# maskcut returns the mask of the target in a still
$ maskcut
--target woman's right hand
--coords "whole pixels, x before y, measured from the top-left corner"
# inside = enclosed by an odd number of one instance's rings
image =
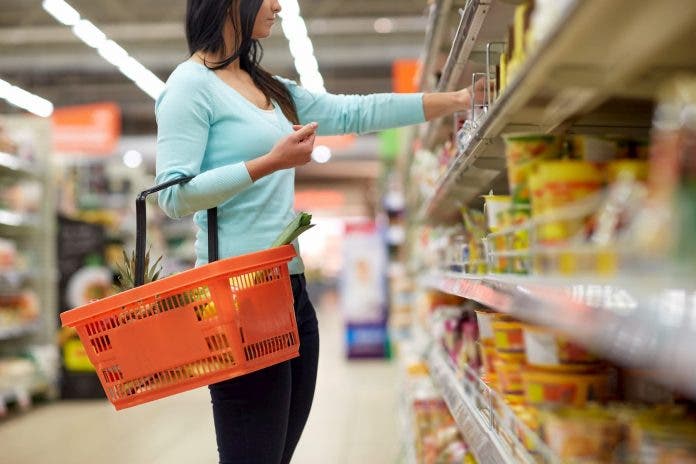
[[[314,122],[304,126],[294,125],[293,128],[296,132],[278,141],[269,154],[273,158],[278,169],[288,169],[304,165],[310,162],[314,146],[318,124]]]
[[[246,162],[246,166],[249,174],[253,182],[274,172],[279,170],[288,169],[304,165],[310,162],[314,146],[318,124],[315,122],[302,126],[292,126],[295,132],[277,142],[271,151],[267,154],[258,158]]]

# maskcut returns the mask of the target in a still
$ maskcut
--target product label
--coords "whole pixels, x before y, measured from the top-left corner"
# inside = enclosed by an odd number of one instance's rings
[[[525,346],[528,362],[537,365],[556,365],[560,364],[558,349],[554,335],[549,333],[525,331]]]

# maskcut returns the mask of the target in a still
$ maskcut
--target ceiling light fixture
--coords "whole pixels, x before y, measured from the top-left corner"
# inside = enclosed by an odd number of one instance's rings
[[[284,34],[289,42],[290,52],[294,59],[294,64],[297,71],[300,76],[301,83],[306,89],[314,92],[325,93],[324,81],[319,69],[311,39],[309,39],[306,25],[300,13],[300,9],[297,0],[280,0],[282,10],[279,15],[282,19],[282,27]]]
[[[135,169],[141,165],[143,161],[143,157],[141,153],[135,150],[128,150],[123,156],[123,162],[127,167]]]
[[[330,148],[324,145],[319,145],[314,148],[312,154],[312,159],[316,162],[322,164],[327,163],[331,159],[332,155]]]
[[[380,18],[374,21],[374,28],[377,33],[383,34],[387,34],[393,32],[394,28],[394,23],[392,19],[386,18]]]
[[[42,7],[58,21],[66,26],[70,26],[74,34],[87,45],[97,50],[100,56],[113,65],[153,99],[157,99],[165,87],[165,83],[133,57],[129,56],[128,52],[115,42],[108,39],[104,33],[90,21],[81,18],[80,14],[64,0],[43,0]]]
[[[53,113],[54,107],[52,103],[44,98],[40,97],[0,79],[0,98],[4,99],[11,104],[26,110],[40,117],[48,117]]]

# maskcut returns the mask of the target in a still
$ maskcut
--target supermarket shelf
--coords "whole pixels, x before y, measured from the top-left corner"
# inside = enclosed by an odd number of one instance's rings
[[[34,278],[34,273],[26,271],[15,271],[11,270],[5,271],[0,270],[0,295],[6,294],[15,293],[21,290],[23,285]]]
[[[448,17],[453,5],[453,0],[438,0],[431,4],[430,9],[428,24],[426,31],[425,46],[423,52],[423,68],[420,77],[419,87],[424,90],[430,89],[432,85],[432,77],[436,59],[443,41],[446,27],[448,23]]]
[[[478,462],[490,464],[504,464],[516,462],[524,462],[518,454],[513,460],[513,455],[495,432],[492,421],[488,420],[479,412],[470,395],[465,392],[463,380],[458,377],[449,360],[444,350],[439,344],[435,344],[430,350],[427,360],[431,375],[439,388],[466,442],[470,447]]]
[[[0,209],[0,226],[15,228],[33,228],[38,227],[39,221],[37,216],[29,214],[22,214],[10,211]]]
[[[641,275],[620,277],[603,280],[599,277],[589,278],[578,277],[573,279],[552,277],[499,275],[474,276],[454,273],[436,273],[424,278],[423,285],[473,300],[519,319],[554,329],[564,333],[578,342],[590,347],[599,354],[620,364],[648,372],[656,381],[696,398],[696,358],[692,355],[696,348],[696,286],[686,276],[680,279],[669,276],[667,272],[661,278],[646,272]]]
[[[36,167],[32,166],[32,164],[13,155],[0,151],[0,173],[7,172],[15,175],[18,174],[29,176],[34,176],[36,172]]]
[[[663,80],[678,71],[696,69],[696,58],[690,46],[696,39],[696,3],[673,0],[654,2],[647,0],[617,0],[610,2],[602,0],[576,0],[566,11],[555,27],[527,60],[499,98],[484,116],[467,147],[458,154],[439,181],[435,192],[425,203],[420,215],[423,220],[447,221],[455,219],[457,209],[490,188],[491,182],[505,170],[504,151],[499,136],[502,132],[529,131],[550,133],[572,126],[578,127],[628,129],[649,127],[650,108],[636,111],[622,102],[623,112],[611,103],[613,98],[652,99]],[[654,24],[670,24],[670,28],[655,28]]]
[[[28,335],[33,334],[39,331],[41,327],[40,322],[33,322],[27,324],[4,326],[0,326],[0,341],[9,340],[22,337]]]
[[[460,22],[454,38],[453,46],[446,62],[437,90],[441,92],[454,90],[453,86],[458,83],[475,45],[479,33],[490,8],[492,0],[472,0],[467,3],[465,8],[460,11]]]
[[[458,27],[453,40],[453,44],[442,72],[442,76],[437,87],[437,91],[441,92],[457,90],[465,71],[471,67],[469,61],[477,46],[482,27],[490,11],[500,4],[498,0],[474,0],[467,3],[465,7],[459,11],[460,19]],[[428,126],[424,138],[424,146],[428,148],[433,149],[436,142],[442,134],[444,123],[450,119],[445,117],[433,120]]]
[[[44,380],[36,380],[28,387],[23,387],[0,389],[0,418],[6,415],[8,411],[8,405],[12,404],[16,404],[22,409],[28,409],[32,404],[32,398],[44,394],[48,394],[52,388],[50,384]]]

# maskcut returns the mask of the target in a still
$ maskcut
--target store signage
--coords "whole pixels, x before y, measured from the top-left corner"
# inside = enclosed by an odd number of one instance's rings
[[[420,64],[418,60],[403,59],[394,61],[392,65],[392,90],[396,93],[411,93],[418,92],[418,86],[417,82],[420,69]]]
[[[121,112],[119,106],[114,103],[107,102],[95,104],[57,108],[52,115],[53,129],[53,152],[68,154],[97,155],[111,155],[116,148],[121,132]]]

